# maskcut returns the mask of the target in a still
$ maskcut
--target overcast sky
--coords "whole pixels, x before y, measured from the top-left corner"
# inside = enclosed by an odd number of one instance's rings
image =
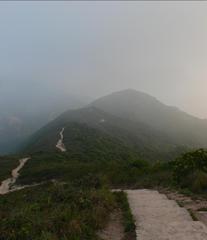
[[[24,99],[42,99],[46,101],[51,95],[70,94],[86,96],[94,98],[119,90],[127,88],[132,88],[146,92],[156,97],[164,103],[176,106],[187,112],[202,118],[207,118],[207,2],[117,2],[38,2],[17,2],[0,2],[0,101],[6,103],[16,103]]]

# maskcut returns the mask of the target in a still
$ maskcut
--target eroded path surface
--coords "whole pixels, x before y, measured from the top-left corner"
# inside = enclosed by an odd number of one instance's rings
[[[185,208],[179,207],[177,203],[173,200],[169,200],[164,194],[160,194],[158,191],[148,190],[127,190],[128,198],[129,203],[136,222],[136,229],[137,239],[142,240],[207,240],[207,227],[202,223],[198,221],[193,221],[188,212]]]
[[[103,230],[98,233],[98,235],[101,239],[102,240],[122,240],[124,237],[124,228],[123,226],[121,212],[117,211],[113,213],[112,213],[110,217],[110,219],[107,225]]]
[[[16,168],[12,170],[11,175],[11,177],[3,181],[2,182],[0,186],[0,192],[1,196],[2,194],[6,194],[10,192],[16,190],[21,189],[24,187],[22,186],[14,186],[15,183],[19,175],[19,171],[23,168],[25,164],[30,158],[28,157],[29,158],[24,158],[19,160],[19,164]]]
[[[59,134],[60,134],[60,138],[57,143],[56,145],[56,149],[57,147],[61,152],[65,152],[66,150],[65,146],[63,142],[64,136],[63,135],[65,128],[62,128],[62,129]]]

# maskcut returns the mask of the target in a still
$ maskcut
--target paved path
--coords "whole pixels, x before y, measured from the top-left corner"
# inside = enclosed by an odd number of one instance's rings
[[[148,190],[127,190],[128,198],[130,206],[136,222],[137,230],[136,228],[137,239],[140,240],[207,240],[207,227],[202,223],[198,221],[193,221],[188,212],[185,208],[179,207],[177,203],[173,200],[169,200],[164,194],[161,194],[156,191]]]
[[[66,150],[65,146],[63,142],[64,137],[63,134],[63,133],[65,129],[63,127],[62,129],[59,134],[60,134],[60,138],[57,143],[56,145],[56,149],[57,147],[61,152],[65,152]]]

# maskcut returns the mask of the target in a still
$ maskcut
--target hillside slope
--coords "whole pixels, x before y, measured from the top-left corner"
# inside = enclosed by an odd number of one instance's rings
[[[167,106],[160,102],[155,98],[143,93],[133,90],[127,90],[119,92],[113,93],[107,96],[98,99],[89,105],[80,109],[67,111],[38,131],[27,143],[24,151],[33,153],[38,151],[55,152],[60,130],[64,127],[64,142],[66,149],[70,149],[76,139],[74,137],[77,133],[81,136],[86,134],[84,127],[76,124],[82,124],[92,131],[95,129],[99,135],[107,136],[114,141],[120,142],[134,151],[139,154],[141,158],[149,160],[168,160],[173,159],[182,152],[188,149],[194,148],[207,147],[207,121],[196,118],[173,107]],[[86,137],[85,141],[89,141]]]
[[[7,154],[16,153],[20,149],[22,144],[27,140],[30,135],[35,133],[37,130],[45,125],[65,111],[69,109],[79,108],[89,101],[73,96],[66,96],[50,96],[46,99],[39,98],[38,100],[34,101],[31,99],[24,100],[19,100],[15,102],[9,102],[5,106],[5,100],[0,103],[0,110],[1,108],[0,117],[0,155]]]
[[[25,148],[27,152],[48,151],[56,151],[55,146],[57,142],[60,130],[64,127],[65,128],[64,135],[64,143],[66,147],[70,151],[71,147],[76,139],[74,137],[76,134],[85,135],[84,128],[80,125],[74,123],[82,124],[92,131],[95,129],[97,133],[103,136],[107,136],[114,141],[120,142],[134,151],[138,153],[140,157],[151,160],[170,159],[180,152],[180,146],[174,144],[174,142],[166,135],[161,132],[154,129],[143,123],[120,118],[112,115],[93,107],[88,107],[77,110],[72,110],[65,113],[55,120],[38,131],[30,140],[28,144]],[[85,140],[87,145],[88,138],[86,138]]]
[[[168,106],[162,103],[155,98],[147,94],[133,90],[129,89],[123,91],[117,92],[98,99],[90,105],[93,106],[106,112],[122,118],[130,120],[135,122],[139,124],[141,122],[146,124],[153,129],[161,132],[167,136],[176,144],[182,145],[186,145],[190,147],[207,147],[207,120],[202,120],[183,112],[178,109],[174,107]]]

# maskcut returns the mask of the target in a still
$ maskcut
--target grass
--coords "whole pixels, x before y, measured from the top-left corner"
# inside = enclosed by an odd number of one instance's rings
[[[37,186],[30,189],[26,189],[1,196],[0,201],[0,239],[3,240],[84,240],[95,240],[98,238],[96,233],[105,223],[108,219],[108,217],[115,207],[115,203],[113,194],[103,186],[96,188],[92,185],[87,188],[69,183],[49,183],[41,186]]]
[[[135,230],[136,228],[134,219],[130,209],[126,193],[125,193],[122,191],[118,192],[115,192],[113,193],[114,195],[119,208],[121,209],[123,217],[123,222],[125,233],[124,239],[122,240],[136,240],[136,234]]]
[[[97,240],[96,232],[104,225],[117,202],[123,213],[123,222],[125,230],[125,240],[134,240],[136,236],[134,222],[125,193],[112,194],[106,186],[130,186],[141,180],[144,175],[150,176],[149,164],[143,160],[137,159],[137,156],[130,153],[126,154],[117,150],[115,155],[111,147],[111,154],[105,154],[108,156],[103,157],[102,151],[91,152],[77,152],[69,151],[65,153],[45,153],[41,152],[34,154],[21,171],[17,184],[31,184],[37,182],[49,182],[49,180],[55,179],[57,183],[55,185],[51,182],[38,186],[11,193],[0,198],[0,240],[85,240]],[[5,167],[5,176],[8,173]]]
[[[11,170],[18,166],[19,162],[20,156],[0,156],[0,182],[5,179],[11,176]]]
[[[109,141],[98,136],[94,142],[92,137],[91,140],[90,148],[85,147],[81,148],[82,144],[78,144],[71,150],[65,153],[53,152],[54,153],[39,152],[34,154],[21,171],[17,184],[31,184],[37,182],[49,182],[49,180],[55,179],[57,184],[48,183],[28,189],[14,192],[0,198],[0,240],[97,240],[96,233],[105,223],[116,205],[122,210],[125,233],[125,240],[136,240],[135,225],[134,220],[128,203],[126,194],[122,192],[111,193],[108,189],[114,187],[154,188],[159,186],[168,187],[175,186],[173,180],[173,170],[170,163],[156,162],[150,163],[141,159],[129,149],[127,150],[120,145],[114,151],[114,144]],[[0,179],[4,179],[8,177],[12,169],[17,166],[19,156],[13,156],[9,158],[1,158],[3,168],[0,169]],[[186,194],[192,194],[189,183],[185,189],[178,185],[176,187]],[[193,221],[197,220],[196,216],[190,211]],[[78,135],[78,143],[80,136]]]

